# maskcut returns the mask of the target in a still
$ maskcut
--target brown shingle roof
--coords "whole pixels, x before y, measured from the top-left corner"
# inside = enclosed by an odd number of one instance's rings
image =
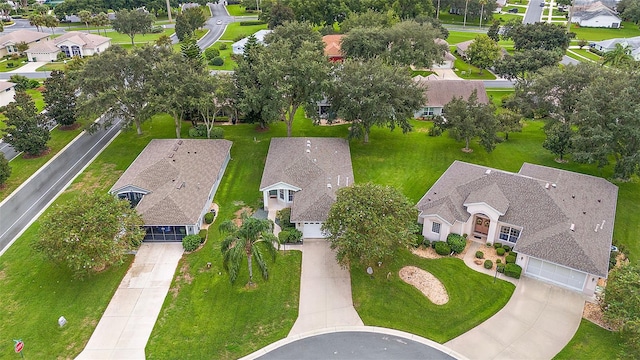
[[[477,91],[478,103],[488,104],[489,101],[483,81],[457,80],[439,80],[428,77],[415,77],[414,80],[422,86],[426,87],[425,96],[427,101],[425,106],[438,107],[443,107],[455,98],[462,98],[466,101],[475,89]]]
[[[261,192],[266,188],[281,182],[302,189],[295,194],[292,206],[291,221],[295,222],[306,221],[324,221],[328,215],[329,210],[334,201],[337,189],[352,184],[354,180],[349,145],[345,139],[337,138],[272,138],[260,186]],[[326,184],[331,184],[330,189]]]
[[[5,90],[13,88],[16,84],[11,82],[5,81],[0,81],[0,92],[5,91]]]
[[[114,193],[131,186],[150,191],[139,203],[136,208],[141,215],[146,225],[189,225],[197,223],[202,210],[206,205],[210,191],[218,178],[224,173],[224,166],[229,155],[232,142],[227,140],[165,139],[153,139],[113,186],[110,191]]]
[[[22,42],[29,44],[44,38],[47,38],[50,34],[28,30],[17,30],[0,36],[0,47],[5,47],[6,45],[11,43],[16,44]]]

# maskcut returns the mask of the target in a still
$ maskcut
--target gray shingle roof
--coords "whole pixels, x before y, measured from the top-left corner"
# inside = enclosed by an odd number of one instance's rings
[[[0,47],[4,47],[9,44],[16,44],[22,42],[29,44],[31,43],[50,36],[50,34],[42,32],[38,32],[29,30],[17,30],[0,36]]]
[[[113,186],[109,192],[116,193],[120,190],[129,186],[133,186],[150,191],[139,203],[136,208],[141,215],[146,225],[188,225],[197,223],[202,210],[205,206],[210,192],[217,179],[224,171],[224,165],[233,143],[227,140],[165,139],[155,139],[150,142]]]
[[[600,1],[586,3],[576,4],[572,5],[571,13],[572,21],[574,17],[575,18],[579,18],[582,22],[582,20],[586,20],[600,16],[608,16],[615,17],[619,19],[616,12],[602,2]]]
[[[466,101],[475,89],[477,92],[478,102],[487,105],[489,101],[483,81],[455,80],[441,80],[428,77],[417,77],[413,79],[422,86],[426,87],[425,93],[426,101],[426,106],[433,107],[443,107],[455,98],[462,98]]]
[[[325,221],[331,206],[335,201],[336,191],[340,188],[352,184],[354,180],[349,144],[345,139],[337,138],[272,138],[260,186],[261,192],[266,188],[281,182],[302,189],[295,194],[292,206],[291,221],[295,222],[306,221]],[[326,185],[331,183],[331,189]],[[306,146],[308,141],[311,146]]]
[[[454,209],[445,209],[443,215],[465,223],[470,217],[463,204],[482,201],[500,211],[505,210],[499,221],[524,228],[514,250],[521,253],[603,277],[607,276],[609,254],[613,231],[617,198],[617,187],[602,178],[525,163],[517,174],[466,163],[455,161],[416,205],[423,215],[437,214],[444,204],[451,203]],[[595,231],[596,224],[605,225]],[[574,231],[569,230],[574,223]]]

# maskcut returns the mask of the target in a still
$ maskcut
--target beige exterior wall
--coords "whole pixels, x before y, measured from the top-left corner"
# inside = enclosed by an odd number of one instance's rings
[[[13,88],[0,92],[0,106],[4,106],[14,101],[15,90]]]

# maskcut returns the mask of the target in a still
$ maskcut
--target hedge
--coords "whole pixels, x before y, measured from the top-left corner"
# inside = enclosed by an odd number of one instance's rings
[[[215,217],[214,213],[210,212],[209,212],[205,214],[204,219],[205,223],[207,224],[211,224],[213,221]]]
[[[482,259],[484,257],[484,253],[482,251],[478,251],[475,253],[475,257],[479,259]]]
[[[451,248],[447,243],[442,241],[439,241],[435,243],[435,249],[436,253],[443,256],[448,255],[451,253]]]
[[[460,235],[454,233],[450,233],[447,237],[447,243],[451,248],[452,251],[459,254],[463,251],[466,246],[466,239]]]
[[[206,240],[208,232],[206,229],[201,229],[198,234],[201,240],[201,243],[204,243],[205,239]]]
[[[516,256],[515,256],[512,254],[506,256],[505,261],[508,264],[515,264],[516,260]]]
[[[261,25],[266,24],[266,22],[259,20],[251,20],[247,21],[242,21],[239,23],[241,27],[242,26],[248,26]]]
[[[502,248],[498,248],[497,247],[496,252],[498,256],[502,256],[504,255],[506,251],[505,249],[501,247]]]
[[[182,243],[183,247],[185,251],[192,251],[196,250],[201,243],[201,237],[198,235],[188,235],[183,238]]]
[[[519,265],[512,263],[507,263],[504,269],[504,274],[507,276],[512,277],[518,279],[520,278],[522,269]]]

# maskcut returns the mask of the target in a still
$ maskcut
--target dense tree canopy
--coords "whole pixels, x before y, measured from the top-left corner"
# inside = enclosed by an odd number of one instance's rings
[[[639,265],[627,264],[611,271],[604,294],[604,301],[605,317],[609,320],[620,326],[626,345],[621,348],[621,352],[618,354],[619,358],[632,358],[640,353],[640,269]]]
[[[567,32],[565,27],[544,22],[538,22],[531,24],[520,24],[512,26],[503,36],[514,41],[514,48],[517,50],[555,50],[559,49],[564,52],[568,47],[571,39],[573,35]]]
[[[9,164],[8,160],[5,158],[4,153],[0,153],[0,188],[2,188],[7,179],[10,177],[12,170],[11,166]]]
[[[493,40],[486,35],[478,35],[475,39],[469,46],[466,52],[466,57],[471,64],[479,68],[481,73],[483,70],[493,66],[496,61],[501,57],[501,47]]]
[[[44,81],[45,90],[43,92],[43,97],[46,105],[45,109],[47,110],[46,116],[51,120],[63,126],[69,126],[74,124],[77,119],[76,98],[77,100],[76,89],[70,78],[65,72],[54,70],[49,78]]]
[[[416,221],[417,212],[410,201],[395,188],[369,183],[360,184],[356,183],[352,186],[340,188],[337,193],[336,202],[332,205],[327,220],[323,223],[322,230],[328,234],[327,240],[331,243],[331,248],[336,250],[336,257],[339,263],[344,266],[358,264],[364,267],[371,266],[392,256],[397,249],[407,246],[410,241],[411,227]]]
[[[150,32],[155,20],[152,14],[137,10],[125,10],[117,11],[115,19],[112,22],[112,26],[114,30],[120,33],[128,35],[130,37],[132,46],[135,46],[134,39],[135,35],[140,34],[145,34]]]
[[[506,55],[495,62],[494,69],[495,73],[504,78],[512,80],[517,79],[523,79],[527,74],[531,74],[543,68],[557,65],[562,58],[564,52],[556,50],[525,50],[521,51],[517,51],[510,55]]]
[[[37,109],[31,97],[25,91],[17,91],[14,97],[15,101],[11,102],[2,109],[6,118],[4,121],[7,127],[4,131],[5,135],[3,139],[19,152],[23,152],[28,155],[33,156],[41,155],[47,148],[47,143],[50,138],[49,130],[46,127],[46,119]]]

